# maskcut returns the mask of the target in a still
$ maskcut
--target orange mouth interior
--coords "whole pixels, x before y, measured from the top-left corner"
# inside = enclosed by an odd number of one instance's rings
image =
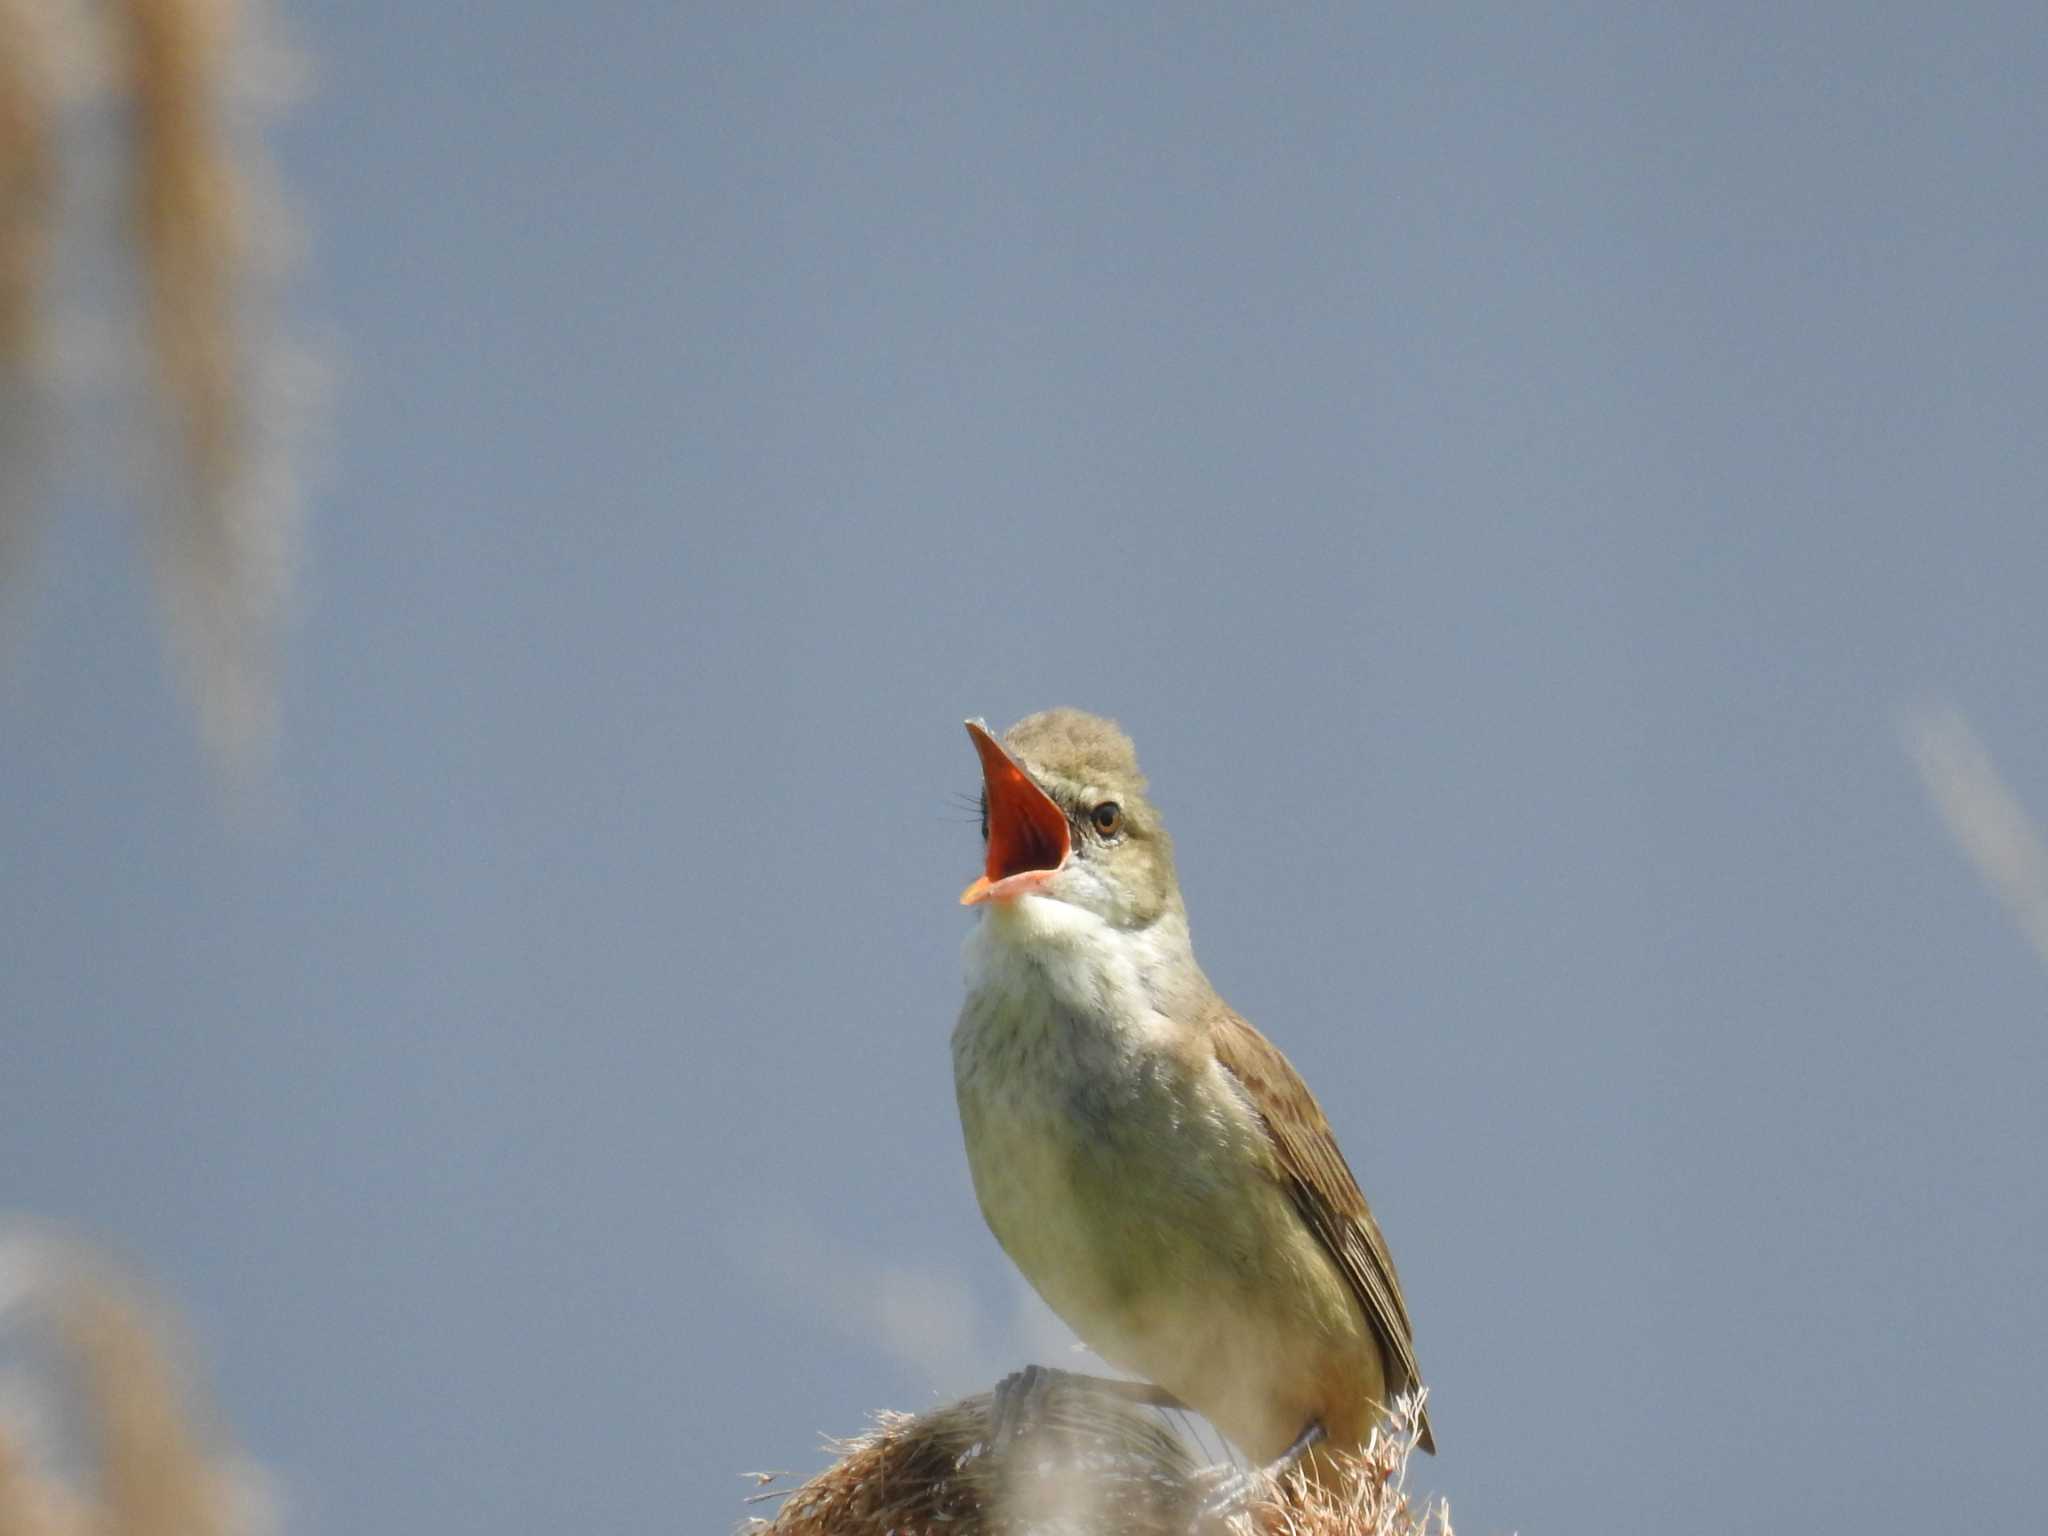
[[[985,872],[961,896],[965,905],[1037,887],[1063,864],[1071,849],[1067,819],[1059,807],[1014,760],[991,733],[974,721],[967,727],[981,761],[984,778],[988,836]],[[1018,878],[1039,875],[1037,881]]]

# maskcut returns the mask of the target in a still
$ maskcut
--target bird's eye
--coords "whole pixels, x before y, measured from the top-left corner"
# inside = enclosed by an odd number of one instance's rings
[[[1123,827],[1123,813],[1119,804],[1113,801],[1105,801],[1095,805],[1090,814],[1090,819],[1098,834],[1105,838],[1115,836]]]

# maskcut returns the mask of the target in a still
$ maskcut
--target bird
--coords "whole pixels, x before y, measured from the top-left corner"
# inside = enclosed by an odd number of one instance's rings
[[[951,1041],[959,1113],[974,1193],[992,1234],[1041,1297],[1081,1340],[1160,1403],[1195,1409],[1247,1457],[1271,1471],[1298,1461],[1325,1481],[1337,1476],[1328,1452],[1362,1448],[1397,1396],[1421,1387],[1410,1316],[1387,1244],[1317,1101],[1282,1052],[1222,999],[1196,962],[1170,840],[1129,738],[1112,719],[1061,707],[1027,716],[999,738],[978,718],[965,722],[981,765],[984,868],[959,898],[980,914],[962,945],[966,995]],[[1066,1374],[1034,1366],[1004,1383],[1041,1391]],[[1426,1405],[1415,1420],[1420,1447],[1436,1449]],[[1016,1411],[1019,1395],[998,1390],[997,1401]]]

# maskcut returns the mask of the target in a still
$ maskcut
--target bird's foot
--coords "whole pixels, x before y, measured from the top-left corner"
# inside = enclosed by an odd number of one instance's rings
[[[992,1393],[989,1412],[990,1433],[987,1444],[992,1455],[1003,1455],[1016,1439],[1037,1427],[1055,1390],[1085,1390],[1148,1406],[1175,1409],[1183,1407],[1175,1396],[1150,1384],[1095,1376],[1034,1364],[1003,1377]]]
[[[1033,1363],[1006,1376],[998,1383],[991,1397],[989,1447],[993,1455],[1005,1454],[1014,1440],[1034,1427],[1040,1418],[1058,1372]]]
[[[1209,1536],[1228,1527],[1229,1522],[1248,1508],[1254,1495],[1274,1482],[1328,1435],[1321,1421],[1311,1421],[1284,1452],[1263,1468],[1248,1471],[1224,1463],[1210,1468],[1200,1475],[1205,1486],[1191,1525],[1191,1536]]]
[[[1198,1472],[1195,1481],[1202,1491],[1190,1526],[1190,1536],[1212,1536],[1227,1529],[1229,1521],[1247,1508],[1258,1485],[1258,1474],[1226,1463],[1220,1463]]]

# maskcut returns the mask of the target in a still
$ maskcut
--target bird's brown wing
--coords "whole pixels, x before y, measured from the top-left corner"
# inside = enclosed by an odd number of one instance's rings
[[[1350,1284],[1379,1340],[1390,1391],[1403,1391],[1422,1382],[1412,1343],[1412,1329],[1390,1251],[1319,1106],[1284,1055],[1245,1021],[1225,1008],[1211,1020],[1211,1040],[1218,1063],[1236,1080],[1265,1124],[1295,1204]],[[1433,1436],[1426,1411],[1419,1420],[1421,1448],[1435,1452]]]

